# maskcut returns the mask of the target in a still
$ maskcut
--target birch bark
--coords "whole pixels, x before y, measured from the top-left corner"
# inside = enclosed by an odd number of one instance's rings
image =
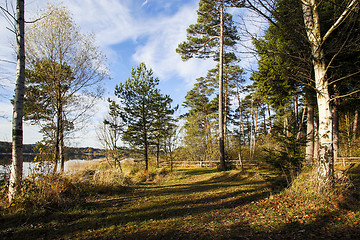
[[[11,203],[21,189],[22,176],[23,162],[23,119],[24,97],[25,68],[25,55],[24,32],[24,0],[17,0],[16,10],[17,14],[16,21],[17,64],[16,83],[13,115],[12,134],[12,160],[9,187],[8,198]]]
[[[316,0],[301,0],[305,27],[308,41],[310,45],[315,78],[315,87],[317,94],[317,100],[319,116],[319,128],[318,132],[319,142],[319,156],[318,177],[321,183],[325,185],[329,183],[332,184],[334,176],[334,160],[333,137],[333,125],[330,102],[331,101],[329,93],[329,82],[326,75],[327,69],[324,52],[324,42],[327,40],[334,30],[338,28],[347,17],[352,8],[358,4],[358,0],[353,0],[350,2],[345,10],[337,20],[329,29],[322,38],[320,29],[319,4]]]

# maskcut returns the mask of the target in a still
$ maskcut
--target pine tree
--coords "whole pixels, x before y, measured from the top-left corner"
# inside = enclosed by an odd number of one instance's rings
[[[197,12],[198,16],[197,23],[190,25],[187,31],[187,40],[179,45],[176,51],[181,55],[183,60],[187,60],[193,57],[202,58],[213,58],[214,60],[219,62],[219,69],[218,73],[219,79],[219,107],[218,111],[219,115],[219,142],[220,164],[220,170],[226,170],[225,158],[224,135],[224,120],[223,75],[224,52],[228,51],[228,47],[234,46],[239,39],[237,33],[234,23],[230,14],[226,12],[227,8],[234,6],[233,1],[219,0],[200,0],[199,4],[199,8]]]
[[[144,156],[145,164],[145,171],[148,172],[149,149],[154,144],[157,135],[156,132],[159,131],[159,124],[170,120],[169,115],[175,111],[169,107],[172,101],[169,96],[163,96],[157,86],[159,83],[159,79],[154,77],[152,69],[148,69],[144,63],[140,63],[136,68],[132,68],[131,77],[126,80],[125,83],[121,83],[115,87],[115,94],[120,100],[123,107],[121,115],[126,125],[122,139],[132,147],[142,151]]]

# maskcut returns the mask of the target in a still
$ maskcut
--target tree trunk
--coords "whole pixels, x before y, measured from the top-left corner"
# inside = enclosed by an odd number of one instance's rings
[[[270,106],[271,105],[267,104],[268,116],[269,122],[268,120],[269,124],[269,132],[271,135],[272,130],[272,126],[271,115]]]
[[[242,154],[241,149],[241,145],[245,143],[244,140],[244,131],[242,115],[242,111],[240,95],[239,87],[237,84],[237,97],[239,108],[240,123],[239,124],[239,151],[238,156],[240,163],[242,172],[243,170],[243,163],[241,155]]]
[[[283,126],[284,127],[283,132],[286,137],[289,137],[289,122],[287,114],[287,107],[284,107],[284,117],[285,115],[284,119]]]
[[[159,162],[160,148],[160,142],[158,142],[156,146],[156,167],[159,168]]]
[[[61,114],[61,119],[62,119],[60,125],[60,146],[59,146],[60,168],[61,173],[64,173],[65,158],[65,154],[64,137],[64,122],[62,118],[62,115],[64,114]]]
[[[223,114],[224,121],[224,125],[223,129],[224,133],[224,142],[226,146],[228,144],[227,129],[227,120],[228,104],[228,93],[227,89],[228,85],[227,87],[227,82],[225,82],[225,86],[224,103],[224,116]]]
[[[314,151],[314,108],[312,96],[309,96],[309,92],[307,95],[307,127],[306,132],[307,136],[306,149],[306,155],[305,159],[307,163],[311,164],[313,163]]]
[[[318,114],[314,114],[314,155],[313,159],[317,162],[319,161],[319,132],[319,118]]]
[[[304,106],[303,111],[301,119],[299,124],[300,126],[299,125],[297,136],[297,140],[301,139],[300,138],[303,134],[303,127],[305,120],[305,119],[307,115],[307,107],[305,104],[305,108]]]
[[[146,175],[148,172],[148,146],[147,131],[148,130],[144,129],[144,150],[145,170]]]
[[[264,107],[263,112],[263,122],[264,134],[265,136],[269,133],[267,131],[266,120],[266,111]]]
[[[12,132],[12,161],[10,178],[9,185],[9,190],[8,197],[10,203],[17,196],[21,189],[22,176],[23,164],[23,123],[24,93],[25,71],[25,56],[24,33],[24,0],[17,0],[16,7],[17,14],[16,19],[16,29],[17,51],[17,64],[16,83],[14,105],[13,115]]]
[[[57,103],[56,110],[56,118],[57,116],[56,123],[55,143],[55,148],[54,159],[55,163],[54,165],[53,174],[56,174],[58,170],[58,162],[60,161],[61,141],[61,125],[62,119],[61,100],[61,83],[59,79],[58,80],[57,84],[57,88],[56,105]]]
[[[220,170],[224,171],[226,170],[225,157],[224,135],[224,120],[223,113],[224,115],[223,108],[223,38],[224,38],[223,34],[224,30],[223,13],[223,1],[221,1],[220,4],[220,39],[219,68],[219,135],[220,161]]]
[[[259,102],[257,102],[256,107],[255,119],[254,126],[254,135],[252,151],[252,161],[254,161],[255,157],[255,153],[257,137],[257,131],[258,125],[257,127],[258,122],[259,108]]]
[[[315,86],[317,93],[317,99],[319,115],[319,141],[320,145],[319,152],[319,157],[318,178],[321,184],[324,185],[332,184],[334,176],[334,162],[333,141],[332,116],[330,106],[330,97],[328,89],[328,81],[326,77],[326,67],[324,54],[322,46],[323,42],[320,30],[320,21],[317,6],[315,0],[303,0],[302,3],[303,14],[307,37],[311,47],[313,64],[315,77]]]
[[[339,121],[338,106],[336,101],[335,101],[332,107],[333,125],[333,138],[334,162],[336,161],[338,157],[339,147]]]
[[[358,138],[358,132],[359,116],[359,110],[357,109],[356,108],[355,113],[353,125],[353,141],[356,141]]]
[[[347,156],[353,157],[352,156],[352,148],[351,139],[352,141],[351,132],[351,128],[350,124],[351,126],[350,114],[351,113],[347,112],[345,114],[345,120],[346,132],[347,152]]]

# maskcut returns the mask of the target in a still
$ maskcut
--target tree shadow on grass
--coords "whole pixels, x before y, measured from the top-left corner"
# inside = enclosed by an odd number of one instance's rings
[[[296,219],[291,222],[284,223],[274,229],[259,226],[255,227],[245,219],[240,217],[233,219],[234,223],[230,224],[224,224],[230,214],[235,211],[243,211],[247,204],[265,199],[269,195],[267,182],[255,178],[251,175],[246,176],[224,173],[205,180],[186,184],[178,184],[161,186],[157,185],[149,185],[137,187],[131,192],[124,194],[116,194],[98,200],[94,199],[72,211],[60,211],[45,215],[34,216],[28,219],[1,219],[9,221],[6,225],[12,224],[12,228],[0,226],[0,239],[7,239],[33,239],[64,239],[68,238],[87,239],[355,239],[360,233],[358,228],[351,226],[339,228],[334,225],[341,213],[337,212],[318,214],[312,222],[302,223]],[[191,171],[188,176],[203,175],[203,171]]]
[[[168,219],[180,219],[189,217],[198,217],[202,218],[213,211],[217,211],[230,210],[234,207],[247,204],[253,201],[257,201],[267,196],[266,183],[262,181],[253,182],[249,181],[246,188],[239,187],[244,179],[237,179],[234,177],[228,181],[225,176],[211,178],[208,180],[186,184],[182,184],[166,186],[154,186],[140,187],[133,192],[104,199],[91,201],[73,211],[55,212],[48,216],[44,215],[34,216],[28,219],[24,223],[24,219],[2,219],[2,221],[7,221],[7,227],[1,227],[0,237],[4,238],[15,239],[20,238],[24,235],[43,238],[52,238],[86,232],[90,229],[93,230],[106,229],[115,226],[131,224],[141,224],[150,220],[163,222],[166,226]],[[193,171],[188,174],[193,176],[196,174],[204,174],[204,171]],[[13,231],[7,231],[11,222]],[[234,188],[231,192],[225,190],[230,188]],[[135,205],[139,202],[139,206]]]

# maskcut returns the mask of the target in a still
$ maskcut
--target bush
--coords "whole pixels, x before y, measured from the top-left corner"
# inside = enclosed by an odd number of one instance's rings
[[[8,182],[2,184],[1,191],[1,206],[3,209],[7,209],[11,211],[26,211],[40,209],[57,209],[72,206],[79,201],[78,189],[67,176],[59,175],[40,175],[36,176],[32,175],[32,177],[25,179],[22,184],[21,193],[14,200],[11,205],[8,205],[7,193],[8,189]]]
[[[273,149],[264,148],[265,153],[262,160],[269,164],[278,174],[285,177],[289,186],[294,179],[295,179],[300,172],[302,168],[305,157],[303,150],[303,148],[306,144],[306,136],[301,136],[301,133],[299,133],[296,124],[290,124],[288,130],[281,127],[277,127],[277,134],[274,138],[278,144],[278,149],[272,148]]]

